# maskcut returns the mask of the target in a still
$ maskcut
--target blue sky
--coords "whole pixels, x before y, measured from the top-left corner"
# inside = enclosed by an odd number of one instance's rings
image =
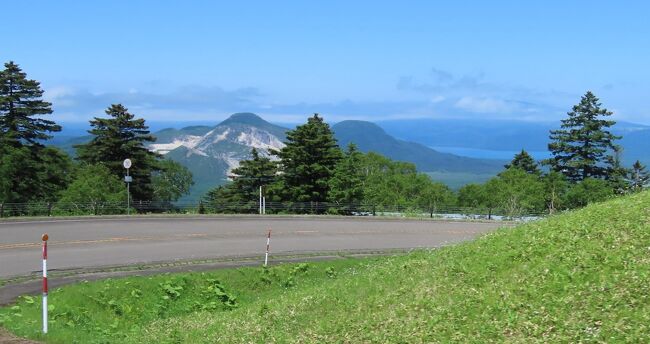
[[[616,119],[650,124],[650,107],[647,100],[650,90],[650,4],[642,1],[445,1],[230,1],[14,1],[3,4],[5,33],[0,54],[3,61],[15,60],[31,78],[41,81],[48,99],[53,101],[56,119],[65,122],[83,121],[100,114],[111,103],[122,102],[138,115],[154,121],[217,121],[234,112],[253,111],[273,121],[299,122],[315,111],[332,121],[357,118],[371,120],[430,117],[554,120],[561,118],[587,89],[596,93],[607,108],[615,112]]]

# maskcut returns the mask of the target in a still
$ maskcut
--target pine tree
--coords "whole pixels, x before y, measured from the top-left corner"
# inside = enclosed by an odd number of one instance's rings
[[[259,191],[260,187],[268,189],[268,186],[275,181],[277,173],[277,163],[266,157],[261,155],[254,147],[251,151],[251,159],[241,161],[239,167],[232,170],[231,176],[233,183],[229,185],[236,191],[241,201],[249,201],[258,202],[259,196]]]
[[[232,183],[218,187],[210,191],[206,196],[206,202],[218,210],[239,213],[243,212],[254,213],[258,212],[260,187],[262,187],[265,196],[270,201],[276,196],[277,192],[276,182],[277,180],[277,163],[268,158],[263,156],[254,148],[251,151],[251,159],[240,161],[239,167],[232,170],[230,176]]]
[[[574,106],[571,112],[568,112],[568,118],[562,120],[561,129],[551,131],[550,138],[552,142],[547,145],[553,156],[547,162],[555,171],[563,173],[569,180],[574,182],[583,180],[587,178],[595,178],[606,179],[611,172],[615,163],[613,154],[618,146],[614,143],[619,137],[606,130],[616,122],[602,119],[600,118],[609,116],[613,113],[602,107],[597,97],[589,90],[581,99],[580,103]]]
[[[362,153],[358,151],[355,144],[350,143],[344,156],[336,166],[335,170],[330,182],[329,200],[340,205],[338,210],[342,213],[349,214],[355,209],[355,205],[359,205],[362,201],[364,192],[363,177],[361,166]]]
[[[57,125],[52,121],[40,117],[52,113],[51,104],[42,100],[43,92],[38,81],[27,79],[26,75],[14,62],[9,62],[4,65],[5,69],[0,71],[0,202],[21,203],[35,201],[51,201],[56,199],[58,193],[68,185],[72,168],[70,158],[58,149],[43,146],[43,141],[51,137],[47,133],[60,131],[61,127]]]
[[[541,175],[541,171],[539,169],[537,163],[523,148],[520,153],[516,154],[513,159],[509,164],[504,165],[505,169],[509,169],[512,167],[520,169],[530,174],[537,175]]]
[[[646,167],[638,159],[633,165],[631,171],[629,171],[629,175],[628,180],[629,180],[630,188],[634,191],[639,191],[646,187],[650,184],[650,172],[646,171]]]
[[[613,158],[613,162],[608,172],[607,180],[612,188],[616,194],[624,194],[628,191],[628,187],[627,178],[630,172],[627,168],[623,167],[621,160],[621,156],[622,148],[617,146],[615,150]]]
[[[122,164],[124,160],[128,158],[132,160],[132,167],[129,172],[133,179],[131,186],[132,200],[137,201],[149,201],[153,199],[153,190],[151,180],[152,171],[158,170],[158,155],[148,150],[144,145],[148,142],[155,142],[155,137],[150,134],[143,118],[136,119],[122,104],[113,104],[105,111],[109,118],[95,118],[89,122],[92,128],[88,132],[94,136],[89,143],[75,146],[77,150],[77,159],[88,164],[103,164],[110,170],[112,174],[121,179],[126,174]]]
[[[15,147],[20,147],[24,145],[42,147],[41,141],[50,138],[48,132],[59,132],[62,128],[54,122],[40,117],[52,113],[51,104],[42,100],[43,93],[38,82],[27,78],[18,65],[11,61],[4,64],[5,69],[0,72],[0,142]]]
[[[299,126],[294,130],[288,131],[286,146],[279,151],[274,152],[281,160],[281,169],[283,173],[283,181],[287,194],[287,200],[295,202],[325,202],[328,198],[329,182],[334,173],[336,165],[341,158],[341,152],[334,137],[329,125],[317,114],[309,118],[307,123]]]

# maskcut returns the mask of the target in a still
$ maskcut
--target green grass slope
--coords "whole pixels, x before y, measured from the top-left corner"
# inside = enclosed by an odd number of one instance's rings
[[[284,342],[311,343],[329,342],[350,343],[368,342],[397,343],[446,342],[478,343],[495,342],[539,343],[560,342],[650,342],[650,191],[588,207],[582,210],[509,229],[503,229],[471,242],[436,250],[420,250],[407,255],[364,260],[350,260],[274,267],[265,272],[254,268],[214,272],[211,278],[219,278],[228,297],[224,300],[209,295],[225,293],[204,275],[194,274],[108,281],[68,287],[53,294],[52,300],[61,300],[54,312],[57,322],[52,325],[50,342],[73,342],[76,337],[80,342],[217,343]],[[23,299],[16,307],[1,309],[0,320],[4,326],[18,334],[38,337],[38,300]],[[237,307],[227,305],[230,295],[238,297]]]

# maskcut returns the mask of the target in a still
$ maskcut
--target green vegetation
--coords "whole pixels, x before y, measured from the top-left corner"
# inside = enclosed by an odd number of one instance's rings
[[[50,133],[60,131],[62,127],[43,117],[52,113],[51,104],[42,100],[43,92],[38,81],[27,79],[26,74],[13,62],[4,63],[4,69],[0,71],[0,202],[12,203],[16,202],[49,201],[56,199],[56,193],[65,188],[69,182],[72,164],[69,158],[58,149],[44,146],[41,142],[50,138]]]
[[[525,172],[529,174],[536,175],[541,175],[541,172],[537,163],[526,151],[522,149],[520,153],[516,154],[510,163],[503,166],[507,169],[516,168]]]
[[[185,194],[188,194],[191,187],[194,183],[192,174],[187,168],[175,161],[166,159],[164,159],[159,161],[157,165],[158,170],[152,172],[152,177],[153,199],[160,202],[169,203],[176,201]]]
[[[61,127],[52,121],[41,116],[52,114],[51,103],[42,100],[43,92],[38,81],[28,79],[25,74],[15,62],[11,61],[4,64],[4,70],[0,71],[0,142],[4,145],[9,145],[16,148],[24,146],[33,147],[42,146],[40,141],[52,138],[48,133],[61,131]]]
[[[218,187],[208,192],[205,198],[207,203],[215,207],[219,207],[225,211],[230,210],[233,212],[248,213],[257,213],[259,205],[258,200],[261,186],[265,194],[272,197],[279,191],[277,185],[272,184],[276,176],[278,169],[277,163],[266,157],[261,156],[255,148],[251,152],[252,158],[241,162],[239,167],[232,170],[232,174],[233,182],[229,184]]]
[[[133,277],[92,282],[85,282],[50,291],[50,331],[47,337],[40,335],[40,297],[23,296],[16,304],[0,310],[0,325],[19,335],[54,343],[76,343],[139,342],[138,335],[150,325],[164,319],[177,319],[189,315],[212,316],[219,314],[232,314],[242,308],[253,307],[264,313],[266,303],[299,290],[312,288],[342,276],[350,276],[357,269],[364,269],[378,259],[343,259],[327,262],[283,264],[267,268],[245,268],[222,270],[204,273],[165,274],[151,277]],[[182,336],[182,328],[174,337]]]
[[[68,188],[61,193],[60,202],[67,203],[91,204],[91,210],[94,215],[98,215],[102,213],[101,208],[104,203],[125,203],[127,197],[126,190],[121,182],[108,168],[103,165],[82,165],[76,173],[76,177],[71,183]],[[87,209],[81,209],[69,208],[70,214],[82,214]]]
[[[350,143],[347,148],[341,161],[337,164],[330,182],[329,200],[343,206],[339,210],[340,213],[347,214],[353,210],[349,208],[352,205],[361,203],[363,201],[364,185],[364,177],[363,170],[359,168],[364,155],[358,151],[355,144]]]
[[[143,118],[136,119],[134,115],[128,112],[127,108],[120,104],[113,104],[105,112],[108,118],[95,118],[89,122],[92,128],[89,132],[94,137],[90,142],[76,146],[77,150],[77,159],[88,164],[103,164],[110,170],[112,174],[121,179],[125,172],[123,161],[128,158],[134,162],[129,172],[134,181],[131,187],[132,196],[134,200],[153,200],[154,192],[151,181],[152,172],[159,169],[157,165],[158,155],[150,151],[145,147],[145,143],[155,141],[155,137],[151,136]]]
[[[422,250],[404,256],[286,265],[265,269],[253,268],[116,280],[75,285],[51,292],[55,322],[50,326],[49,342],[62,343],[86,342],[163,343],[336,342],[622,342],[650,342],[650,302],[647,290],[650,280],[648,249],[650,245],[650,192],[643,192],[544,220],[492,233],[472,242],[430,251]],[[24,297],[16,305],[0,310],[3,326],[20,335],[39,338],[39,301],[37,297]]]
[[[650,174],[645,167],[638,159],[633,165],[630,171],[628,179],[630,183],[630,188],[635,191],[638,191],[642,189],[647,185],[650,184]]]
[[[620,149],[614,142],[621,138],[612,134],[608,129],[617,122],[600,118],[610,116],[614,114],[601,106],[599,99],[589,90],[581,99],[579,104],[575,105],[568,114],[568,118],[562,120],[561,130],[551,130],[549,149],[553,157],[546,162],[556,171],[563,173],[571,181],[580,181],[590,178],[599,178],[603,179],[611,177],[615,169],[621,168],[615,160],[615,153]]]
[[[286,146],[280,150],[272,153],[280,159],[280,182],[283,186],[283,198],[296,202],[327,202],[330,187],[329,183],[334,173],[336,166],[343,156],[330,127],[317,113],[308,119],[307,123],[287,132]]]

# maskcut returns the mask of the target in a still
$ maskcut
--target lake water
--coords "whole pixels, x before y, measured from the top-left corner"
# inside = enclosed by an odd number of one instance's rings
[[[472,148],[460,147],[432,146],[430,148],[440,152],[450,153],[456,155],[477,158],[490,159],[511,160],[514,156],[516,154],[520,153],[520,150],[514,151],[489,150]],[[534,159],[538,160],[547,159],[552,155],[547,151],[527,151]]]

